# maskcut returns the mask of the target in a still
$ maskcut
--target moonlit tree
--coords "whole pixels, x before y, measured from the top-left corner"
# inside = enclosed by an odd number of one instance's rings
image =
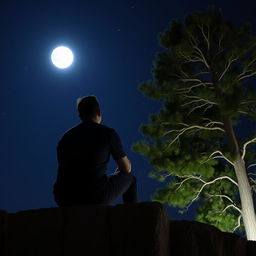
[[[141,132],[150,139],[133,144],[134,151],[138,152],[150,159],[150,164],[154,167],[150,175],[164,182],[162,188],[158,189],[154,196],[155,200],[187,210],[193,202],[198,202],[196,220],[217,226],[220,230],[232,232],[245,229],[248,240],[256,240],[256,222],[254,204],[254,194],[256,186],[256,157],[255,153],[256,139],[256,131],[248,128],[255,126],[256,114],[256,92],[255,88],[256,64],[256,38],[251,34],[249,25],[233,25],[225,20],[217,9],[210,9],[206,12],[198,12],[188,15],[183,22],[175,20],[171,23],[170,28],[160,34],[160,43],[165,49],[157,55],[153,69],[154,80],[140,84],[140,89],[145,95],[164,102],[159,113],[151,115],[151,124],[141,125]],[[248,126],[247,131],[242,133],[240,129],[241,125]]]

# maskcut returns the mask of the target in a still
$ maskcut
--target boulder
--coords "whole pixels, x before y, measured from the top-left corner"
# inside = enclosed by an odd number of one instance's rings
[[[157,255],[161,256],[170,255],[169,250],[169,217],[165,208],[159,203],[153,203],[145,202],[145,203],[130,205],[118,205],[110,208],[110,220],[111,248],[111,255],[116,256],[128,256]]]
[[[15,213],[10,213],[8,217],[8,224],[7,231],[5,237],[5,248],[4,255],[13,256],[23,255],[30,256],[60,255],[62,247],[63,241],[63,210],[60,208],[46,208],[42,209],[22,211]]]
[[[210,225],[205,224],[194,221],[170,221],[170,239],[171,255],[180,256],[206,256],[256,256],[256,241],[249,241],[237,235],[232,233],[222,232],[218,229]]]
[[[256,256],[256,242],[247,240],[237,235],[223,232],[213,226],[193,221],[170,221],[166,210],[162,204],[155,202],[144,202],[133,204],[122,204],[114,206],[94,205],[53,208],[47,208],[9,213],[0,210],[0,255],[3,256],[54,256],[58,255],[65,256],[75,255],[108,256],[196,256]]]
[[[31,256],[82,255],[127,256],[129,255],[165,256],[169,255],[169,218],[166,210],[160,203],[156,203],[144,202],[146,203],[130,204],[112,206],[94,205],[54,208],[48,208],[10,213],[8,217],[8,225],[5,237],[5,241],[4,256],[15,256],[22,255]]]
[[[62,245],[63,255],[99,255],[110,256],[111,247],[110,232],[110,219],[109,221],[110,208],[109,206],[95,205],[93,206],[78,206],[63,208],[63,216],[64,220],[63,225],[63,241]]]
[[[8,213],[6,211],[2,210],[0,210],[0,255],[3,255],[4,248],[5,244],[5,240],[7,228],[8,222]]]

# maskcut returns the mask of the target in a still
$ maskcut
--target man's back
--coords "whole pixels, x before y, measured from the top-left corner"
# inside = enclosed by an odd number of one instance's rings
[[[60,206],[67,206],[89,204],[108,204],[114,201],[118,196],[122,195],[124,203],[134,203],[138,201],[137,192],[137,185],[135,176],[131,172],[131,164],[124,151],[119,137],[115,130],[106,126],[100,124],[102,119],[102,114],[96,97],[92,95],[77,99],[77,108],[80,120],[83,122],[66,132],[59,142],[57,147],[58,169],[57,180],[54,186],[53,192],[56,203]],[[105,172],[111,154],[116,163],[119,170],[112,175],[107,176]]]
[[[105,182],[107,181],[107,177],[105,173],[109,159],[111,154],[115,160],[119,159],[125,156],[125,154],[119,137],[115,130],[104,125],[96,123],[92,121],[85,121],[71,129],[65,133],[59,142],[57,147],[58,169],[58,173],[57,180],[54,187],[54,193],[57,198],[61,197],[84,195],[93,190],[100,192],[104,187]]]

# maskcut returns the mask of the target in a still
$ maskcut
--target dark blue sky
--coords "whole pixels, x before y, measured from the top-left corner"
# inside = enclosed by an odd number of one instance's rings
[[[209,4],[221,8],[225,17],[235,23],[251,22],[255,26],[255,6],[247,0],[237,2],[231,1],[191,1],[187,0],[171,1],[164,0],[118,1],[85,1],[15,1],[7,0],[0,3],[0,29],[1,33],[0,48],[1,55],[0,116],[0,208],[13,212],[26,209],[56,206],[52,196],[52,186],[56,177],[56,145],[63,132],[78,123],[75,103],[77,98],[86,95],[96,95],[99,99],[103,114],[103,124],[116,129],[119,134],[138,180],[141,201],[148,201],[159,183],[146,176],[151,169],[146,159],[130,150],[131,144],[144,138],[139,131],[139,124],[149,122],[148,115],[159,111],[161,103],[144,97],[138,89],[138,84],[151,78],[152,63],[156,52],[160,50],[157,39],[158,33],[166,29],[172,19],[181,19],[190,12],[206,10]],[[58,70],[50,63],[50,55],[53,47],[64,44],[71,48],[75,56],[75,61],[72,67],[66,70]],[[168,209],[172,219],[193,219],[193,214],[178,215],[176,209]],[[115,165],[112,160],[109,165],[109,174],[114,169]]]

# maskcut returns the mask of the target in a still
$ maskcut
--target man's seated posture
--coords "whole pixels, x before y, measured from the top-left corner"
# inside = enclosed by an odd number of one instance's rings
[[[131,164],[124,151],[119,137],[117,133],[114,129],[101,124],[102,115],[100,109],[96,96],[88,96],[78,99],[77,105],[79,116],[82,122],[78,125],[72,128],[65,133],[59,142],[57,148],[58,170],[57,177],[53,191],[56,203],[60,206],[66,206],[90,204],[108,204],[115,200],[118,196],[122,195],[124,203],[133,203],[137,202],[137,186],[135,177],[131,172]],[[108,177],[105,172],[109,161],[110,154],[116,162],[118,167],[115,173]]]

